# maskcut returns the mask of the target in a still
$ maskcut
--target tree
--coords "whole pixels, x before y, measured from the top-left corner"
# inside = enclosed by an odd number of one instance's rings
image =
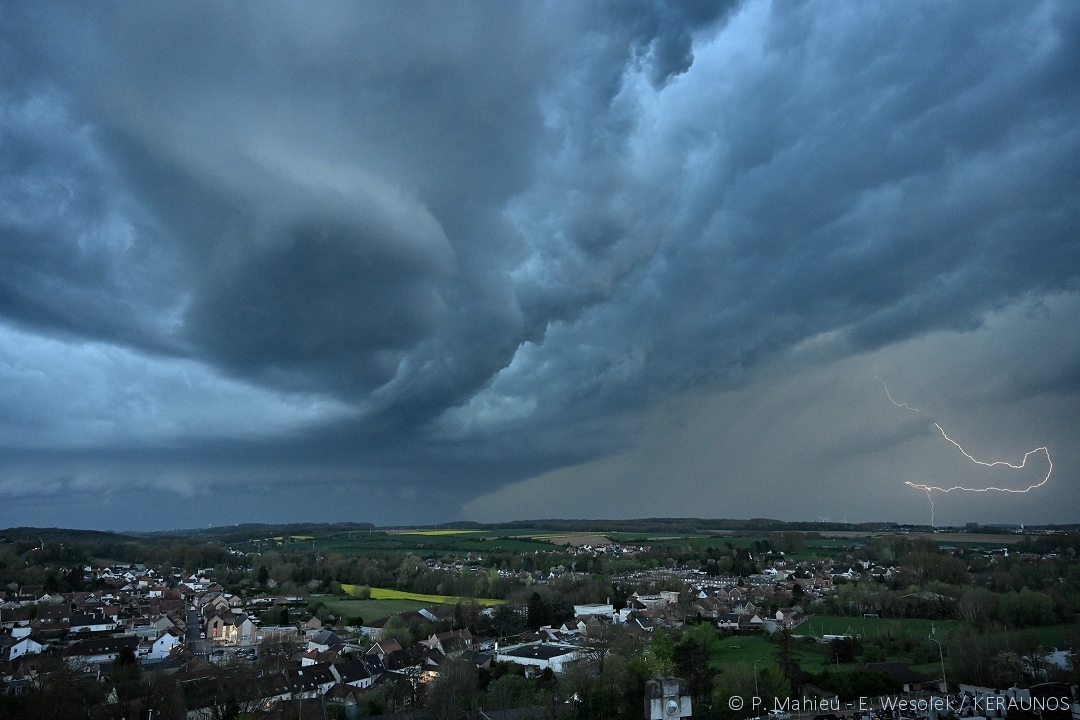
[[[236,718],[245,714],[250,714],[257,710],[261,702],[256,673],[251,666],[238,660],[233,656],[229,663],[220,668],[216,677],[217,691],[212,711],[217,718]]]
[[[694,703],[699,703],[711,692],[711,684],[714,673],[709,666],[710,658],[708,648],[693,636],[687,635],[674,647],[673,656],[674,671],[676,675],[687,680],[690,685],[690,690]]]
[[[485,709],[496,710],[505,710],[524,707],[533,704],[536,700],[536,695],[529,682],[523,676],[515,674],[505,674],[490,683],[485,700]]]
[[[662,675],[671,675],[674,659],[674,643],[666,632],[656,628],[653,633],[646,653],[646,657],[652,667],[654,673],[658,673]]]
[[[477,709],[479,700],[478,671],[473,663],[461,660],[446,660],[440,664],[438,678],[431,683],[427,697],[427,708],[432,715],[439,720],[456,719],[461,712],[472,712]]]
[[[413,638],[407,625],[400,615],[395,615],[388,620],[384,627],[384,637],[394,638],[403,648],[412,644]]]
[[[91,707],[104,701],[106,696],[99,683],[86,683],[78,671],[69,667],[60,656],[44,657],[40,662],[32,682],[32,692],[28,693],[25,702],[25,717],[34,718],[75,718],[88,717]]]
[[[761,714],[763,708],[769,709],[776,707],[775,702],[791,695],[791,685],[777,666],[769,664],[755,668],[749,663],[739,663],[735,665],[724,665],[717,680],[712,699],[713,708],[718,717],[726,719],[741,718]],[[740,696],[745,702],[740,709],[733,709],[729,701],[735,696]],[[757,696],[762,702],[755,708],[751,700]]]
[[[837,663],[853,662],[855,658],[855,648],[853,639],[850,637],[833,638],[830,642],[830,662]]]
[[[595,665],[597,674],[603,674],[606,661],[612,650],[614,633],[616,629],[613,625],[601,624],[598,634],[587,637],[583,645],[584,656],[592,660]]]
[[[293,634],[280,633],[266,637],[258,646],[259,667],[266,669],[283,667],[300,652],[301,644],[297,636]]]
[[[552,607],[538,592],[534,592],[529,599],[527,609],[527,621],[529,628],[535,631],[546,625],[550,625],[552,621]]]
[[[521,614],[518,609],[508,604],[496,606],[492,614],[490,623],[492,631],[500,638],[519,634],[526,627]]]
[[[119,652],[109,676],[116,695],[116,700],[123,714],[129,714],[133,701],[146,695],[142,680],[141,666],[133,649],[126,647]]]
[[[1054,624],[1057,620],[1053,600],[1044,593],[1023,588],[1020,593],[1012,592],[1005,593],[998,596],[994,615],[1008,627],[1012,628],[1021,627],[1033,627]]]
[[[172,677],[163,673],[156,672],[149,675],[146,681],[147,693],[147,711],[152,713],[152,717],[164,720],[171,720],[185,717],[186,713],[183,696],[176,680]]]
[[[802,681],[802,671],[798,662],[794,657],[792,651],[792,638],[790,630],[787,627],[775,634],[775,640],[779,650],[777,661],[781,673],[795,686]]]

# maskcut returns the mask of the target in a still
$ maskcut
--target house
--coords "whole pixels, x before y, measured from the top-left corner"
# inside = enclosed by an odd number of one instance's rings
[[[739,628],[740,624],[740,616],[735,613],[718,614],[715,621],[716,626],[721,629],[730,629],[734,630]]]
[[[307,645],[308,650],[314,650],[320,652],[327,652],[332,646],[341,645],[345,642],[332,631],[324,630],[309,639]]]
[[[12,629],[16,627],[29,627],[32,621],[31,612],[31,608],[27,606],[12,608],[0,608],[0,626],[4,629]]]
[[[741,628],[760,629],[764,626],[764,622],[760,615],[753,613],[755,614],[744,613],[739,616],[739,623]]]
[[[394,615],[386,616],[362,625],[361,632],[365,633],[374,641],[382,640],[385,636],[384,627],[393,618],[400,618],[403,623],[410,627],[421,622],[436,622],[439,618],[427,609],[423,608],[417,611],[407,611]]]
[[[4,635],[0,637],[0,659],[10,662],[24,655],[33,654],[40,654],[44,646],[36,641],[29,635],[18,637],[10,635]]]
[[[577,617],[592,615],[602,615],[611,618],[614,616],[614,608],[612,604],[606,603],[602,604],[596,603],[594,604],[588,604],[574,605],[574,615]]]
[[[565,633],[572,634],[580,634],[585,632],[587,626],[584,620],[575,617],[566,621],[561,625],[560,630]]]
[[[338,683],[333,686],[324,696],[328,702],[339,704],[345,707],[345,717],[356,717],[356,706],[364,695],[361,689],[346,684]]]
[[[72,612],[70,619],[70,625],[69,629],[71,633],[89,633],[110,632],[117,629],[117,624],[115,616],[111,618],[103,613],[94,613]]]
[[[696,599],[694,605],[693,611],[697,614],[704,618],[716,618],[719,613],[720,607],[720,602],[715,598],[704,597]]]
[[[474,638],[468,628],[464,630],[434,634],[420,643],[431,649],[436,649],[447,657],[455,657],[474,648]]]
[[[395,639],[391,639],[380,641],[375,644],[369,649],[365,655],[370,656],[376,656],[383,659],[391,653],[402,649],[399,643]]]
[[[373,677],[377,679],[387,671],[382,659],[379,655],[371,654],[364,656],[363,660],[366,662]]]
[[[161,616],[157,618],[143,617],[135,619],[131,624],[130,630],[144,639],[148,641],[152,641],[159,637],[163,631],[169,628],[174,627],[174,623],[166,616]]]
[[[569,645],[540,643],[520,644],[499,649],[496,659],[499,662],[511,662],[522,665],[535,667],[541,670],[550,668],[554,673],[561,673],[565,670],[566,664],[579,658],[580,648]]]
[[[386,616],[375,620],[364,623],[361,627],[361,632],[368,635],[370,639],[377,642],[382,640],[385,635],[385,626],[393,616]]]
[[[225,644],[231,644],[250,645],[254,643],[257,636],[256,626],[251,618],[243,614],[236,614],[229,610],[219,610],[212,613],[205,626],[206,637]]]
[[[135,636],[121,636],[78,641],[64,650],[62,654],[69,666],[75,667],[92,665],[110,662],[114,661],[123,650],[127,649],[134,653],[138,651],[139,638]]]
[[[266,626],[256,627],[254,631],[254,644],[258,644],[266,640],[277,640],[285,638],[297,638],[299,634],[296,627],[290,625],[288,626]]]
[[[802,622],[805,618],[801,612],[797,612],[791,608],[781,608],[776,611],[775,619],[779,627],[784,628],[791,628],[796,626]]]
[[[336,649],[343,649],[345,645],[338,645],[333,649],[326,651],[312,650],[308,650],[303,653],[301,657],[301,666],[305,666],[314,665],[322,663],[339,663],[344,661],[344,656]]]
[[[219,639],[224,641],[226,636],[226,627],[232,625],[231,611],[224,611],[216,610],[205,620],[204,629],[205,635],[207,639]],[[206,610],[211,610],[212,606],[207,606]]]
[[[330,670],[338,682],[349,686],[363,689],[371,686],[374,681],[374,677],[368,664],[362,659],[355,659],[342,663],[331,665]]]
[[[607,631],[612,622],[604,616],[600,615],[593,615],[578,619],[584,624],[582,631],[585,636],[591,638],[603,637]]]
[[[654,595],[651,594],[643,595],[636,591],[627,599],[627,605],[633,609],[645,610],[668,604],[673,594],[677,603],[678,593],[672,593],[664,592]]]
[[[147,660],[162,660],[168,658],[176,647],[180,645],[181,641],[177,630],[170,628],[161,632],[158,638],[153,641],[145,658]]]
[[[338,680],[331,670],[332,665],[327,663],[294,668],[285,668],[286,678],[289,684],[293,699],[304,698],[315,698],[326,693]]]
[[[72,613],[70,604],[66,604],[38,606],[34,623],[49,624],[65,624],[70,626],[71,617]]]
[[[422,668],[421,675],[425,682],[438,677],[440,667],[446,657],[437,649],[425,648],[423,654]]]
[[[402,649],[398,649],[386,655],[382,660],[384,666],[387,672],[397,673],[401,674],[413,669],[417,669],[422,665],[422,661],[413,658],[408,651]]]
[[[15,600],[22,603],[33,602],[44,595],[43,586],[37,585],[28,586],[21,586],[16,595]]]

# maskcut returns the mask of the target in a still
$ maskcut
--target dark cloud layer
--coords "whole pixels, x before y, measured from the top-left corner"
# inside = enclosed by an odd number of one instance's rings
[[[637,414],[675,393],[739,387],[747,372],[815,339],[832,359],[868,352],[940,330],[970,331],[1000,308],[1080,290],[1080,11],[1068,2],[839,5],[824,3],[634,3],[358,5],[7,4],[0,13],[0,362],[16,392],[1,397],[10,428],[5,492],[25,498],[82,492],[154,492],[264,483],[279,498],[298,483],[359,490],[391,484],[400,492],[372,506],[432,518],[501,485],[632,445]],[[1016,391],[1032,395],[1075,391],[1075,361],[1049,380]],[[423,494],[452,498],[420,511],[409,503]]]

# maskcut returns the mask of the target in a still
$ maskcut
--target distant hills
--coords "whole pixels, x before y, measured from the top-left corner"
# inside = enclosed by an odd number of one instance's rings
[[[523,520],[504,523],[484,523],[461,521],[437,524],[439,529],[475,530],[496,532],[535,531],[577,533],[592,532],[660,533],[671,534],[697,534],[743,532],[835,532],[842,531],[865,532],[892,532],[905,531],[930,532],[944,530],[978,532],[982,534],[1011,533],[1020,526],[969,524],[963,527],[937,528],[921,525],[905,525],[893,522],[872,522],[862,523],[787,521],[764,518],[738,519],[666,518],[645,518],[620,520],[603,519],[585,520],[549,519]],[[319,536],[345,532],[369,532],[373,530],[390,530],[390,526],[379,527],[369,523],[350,523],[291,523],[275,524],[243,523],[235,525],[150,532],[118,532],[55,528],[18,527],[0,530],[0,542],[45,540],[93,542],[123,541],[131,539],[192,541],[234,543],[286,535]],[[1048,525],[1044,526],[1027,526],[1027,530],[1078,530],[1080,525]],[[419,525],[419,529],[430,529],[432,525]],[[398,525],[398,529],[409,527]]]

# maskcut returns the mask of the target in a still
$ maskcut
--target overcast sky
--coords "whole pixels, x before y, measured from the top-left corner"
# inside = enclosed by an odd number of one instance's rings
[[[0,524],[146,529],[257,521],[352,520],[391,524],[554,517],[676,516],[922,522],[940,522],[1080,522],[1080,6],[1074,2],[638,2],[563,3],[4,3],[0,10]],[[1044,479],[1049,480],[1025,494],[921,491],[905,485],[1026,488]],[[977,466],[939,433],[934,421],[978,461],[1028,462],[1022,469]]]

